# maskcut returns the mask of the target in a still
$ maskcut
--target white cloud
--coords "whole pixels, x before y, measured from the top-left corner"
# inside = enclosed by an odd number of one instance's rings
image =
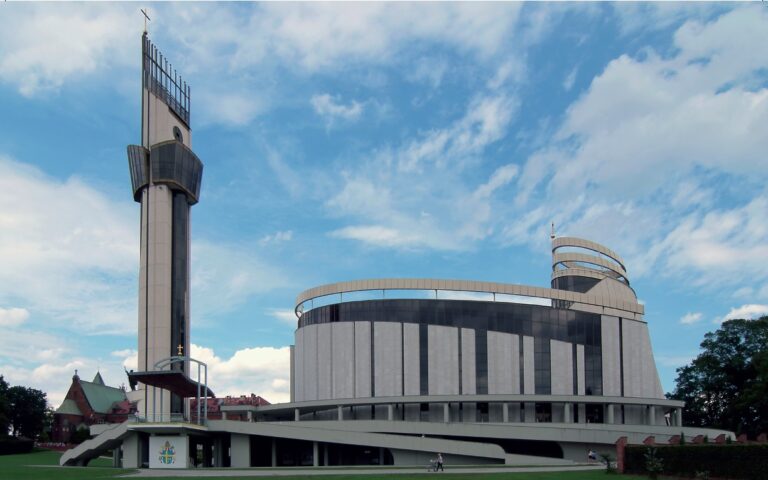
[[[570,91],[574,85],[579,68],[578,66],[575,66],[566,77],[563,82],[563,90]]]
[[[768,305],[758,304],[746,304],[739,307],[734,307],[721,319],[718,323],[729,320],[738,319],[754,319],[768,315]]]
[[[57,90],[67,81],[102,71],[115,66],[123,66],[137,60],[129,53],[135,50],[138,40],[134,28],[138,7],[133,8],[125,5],[99,5],[77,6],[69,5],[16,4],[3,6],[3,14],[0,18],[0,81],[14,84],[24,96],[34,96],[44,92]]]
[[[0,308],[0,327],[14,327],[23,324],[29,317],[29,312],[23,308]]]
[[[689,325],[694,324],[698,322],[702,319],[703,314],[699,312],[693,312],[695,313],[688,312],[684,316],[680,318],[680,323],[685,325]]]
[[[274,289],[292,286],[292,280],[279,268],[254,255],[252,246],[246,244],[226,243],[214,243],[204,240],[192,240],[192,286],[193,310],[197,324],[208,322],[211,318],[233,310],[242,304],[253,295],[270,291]]]
[[[272,403],[286,402],[290,400],[289,382],[290,378],[290,352],[289,347],[274,348],[270,347],[261,347],[247,348],[236,351],[230,358],[224,359],[216,355],[213,349],[192,344],[191,349],[192,356],[208,365],[208,377],[209,385],[218,397],[254,393],[263,397]]]
[[[450,123],[444,128],[431,130],[403,143],[399,148],[386,147],[372,153],[369,158],[354,167],[356,173],[342,172],[343,185],[335,196],[326,202],[329,211],[340,217],[352,217],[353,223],[332,231],[334,237],[356,240],[375,247],[409,250],[419,249],[460,250],[472,247],[470,241],[486,238],[492,231],[489,225],[492,215],[493,194],[512,181],[518,172],[514,163],[497,167],[485,182],[475,187],[468,185],[466,171],[483,165],[483,156],[489,147],[504,137],[518,107],[517,98],[496,92],[490,95],[478,95],[470,101],[463,116]]]
[[[496,190],[510,183],[516,176],[518,172],[518,166],[514,164],[508,164],[500,167],[493,173],[488,182],[482,185],[476,190],[475,194],[480,197],[488,197]]]
[[[285,242],[291,241],[293,237],[293,233],[290,229],[285,231],[278,231],[273,234],[266,235],[259,240],[259,243],[263,246],[271,244],[277,244]]]
[[[296,327],[298,319],[294,310],[290,309],[270,309],[268,313],[271,316],[286,324]]]
[[[138,367],[138,351],[131,349],[126,349],[122,350],[116,351],[111,352],[111,356],[116,357],[121,359],[123,367],[128,370],[136,370]]]
[[[652,273],[667,276],[693,275],[696,286],[740,286],[746,276],[760,283],[768,274],[758,267],[768,259],[768,229],[762,225],[768,199],[764,186],[768,168],[764,152],[768,150],[768,137],[762,133],[768,120],[768,91],[758,80],[768,66],[768,52],[751,53],[768,27],[768,10],[747,6],[727,13],[708,23],[689,21],[676,30],[672,54],[662,55],[647,47],[636,58],[624,55],[610,62],[582,96],[568,108],[562,124],[547,144],[529,157],[516,184],[518,194],[514,205],[519,217],[502,230],[508,243],[546,244],[545,225],[554,220],[560,231],[570,235],[586,235],[621,252],[632,268],[631,277]],[[735,201],[728,188],[737,183],[745,186]]]
[[[81,333],[125,333],[133,331],[136,296],[136,265],[138,253],[136,212],[132,202],[116,202],[74,177],[61,181],[46,176],[34,168],[0,156],[0,263],[3,267],[0,271],[0,302],[6,303],[15,298],[21,299],[35,312],[49,316],[64,326],[76,321]]]
[[[363,111],[363,105],[359,102],[352,100],[349,104],[345,105],[338,96],[332,96],[327,93],[323,94],[316,94],[311,97],[310,102],[315,112],[326,120],[329,124],[338,119],[348,121],[357,120],[361,115]]]

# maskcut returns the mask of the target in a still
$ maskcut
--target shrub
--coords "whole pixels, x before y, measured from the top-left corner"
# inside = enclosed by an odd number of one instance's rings
[[[34,444],[33,440],[25,439],[19,439],[11,437],[4,438],[0,437],[0,455],[20,454],[29,453],[32,451]]]
[[[656,447],[648,447],[644,455],[645,463],[645,468],[650,478],[654,480],[658,478],[658,475],[664,471],[663,464],[663,460],[658,456]]]
[[[765,479],[768,471],[768,444],[749,444],[745,445],[737,444],[726,445],[711,444],[689,445],[657,446],[656,455],[662,461],[663,469],[661,473],[665,475],[693,477],[700,472],[708,472],[709,477],[750,480]],[[643,446],[628,446],[625,451],[625,473],[643,474],[648,473],[646,466],[646,458],[647,448]]]

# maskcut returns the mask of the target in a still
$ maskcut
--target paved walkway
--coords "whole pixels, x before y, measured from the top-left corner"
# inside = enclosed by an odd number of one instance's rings
[[[126,477],[152,478],[157,477],[249,477],[292,476],[343,475],[358,475],[375,474],[379,475],[400,474],[419,474],[428,473],[426,468],[390,468],[384,467],[378,468],[341,468],[333,467],[303,468],[288,467],[279,469],[269,468],[237,469],[215,469],[211,468],[191,469],[143,469],[136,473],[123,476]],[[592,465],[556,466],[524,467],[505,466],[493,467],[447,467],[444,474],[505,473],[548,472],[571,471],[600,470],[605,466]]]

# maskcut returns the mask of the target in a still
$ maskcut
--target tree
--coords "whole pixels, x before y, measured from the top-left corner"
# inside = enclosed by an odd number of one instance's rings
[[[9,417],[10,411],[8,396],[9,384],[5,381],[3,376],[0,374],[0,437],[7,436],[9,431],[10,423]]]
[[[768,429],[768,316],[755,320],[732,320],[724,322],[717,331],[707,333],[701,345],[702,352],[688,365],[677,369],[676,389],[669,397],[685,401],[684,414],[685,423],[694,426],[721,428],[754,436]]]
[[[47,405],[46,394],[42,391],[31,388],[20,386],[13,386],[8,389],[8,395],[10,410],[10,414],[9,418],[13,434],[16,437],[21,436],[32,439],[36,438],[43,430],[45,426],[45,422]]]

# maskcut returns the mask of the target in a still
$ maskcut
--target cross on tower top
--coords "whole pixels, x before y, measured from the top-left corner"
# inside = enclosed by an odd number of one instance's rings
[[[144,33],[147,33],[147,22],[148,20],[151,21],[151,19],[148,15],[147,11],[144,9],[140,9],[141,12],[145,18],[144,19]]]
[[[183,356],[183,345],[179,344],[177,348],[178,354],[178,356]]]

